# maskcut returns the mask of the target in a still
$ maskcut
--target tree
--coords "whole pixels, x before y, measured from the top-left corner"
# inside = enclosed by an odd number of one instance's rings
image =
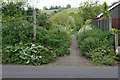
[[[17,16],[15,17],[19,16],[17,17],[23,16],[27,13],[25,13],[24,5],[26,5],[22,2],[15,2],[5,3],[6,2],[2,3],[2,13],[6,16],[15,16],[13,17]]]
[[[65,25],[68,20],[69,16],[68,12],[66,11],[64,11],[60,13],[55,15],[52,19],[53,22],[59,25]]]
[[[56,10],[52,12],[54,12],[56,15],[57,11]]]
[[[15,21],[16,18],[26,18],[24,17],[26,14],[26,12],[24,8],[25,4],[24,2],[8,2],[10,3],[3,2],[2,5],[2,23],[10,22]]]
[[[37,16],[37,25],[41,26],[48,30],[49,30],[51,23],[52,22],[48,20],[48,15],[44,13],[39,13],[41,14]]]
[[[69,4],[67,4],[66,8],[71,8],[71,5]]]
[[[94,17],[102,11],[101,6],[102,5],[98,5],[98,1],[94,1],[96,2],[89,0],[88,0],[85,2],[80,4],[79,11],[80,18],[81,16],[83,18],[83,22],[85,25],[85,21],[88,19],[92,19],[92,17]]]
[[[79,30],[83,25],[83,21],[82,17],[79,17],[81,16],[77,13],[70,12],[72,13],[68,14],[74,18],[75,25],[74,30],[75,31],[79,31]]]
[[[26,18],[28,22],[33,23],[33,17],[29,17],[29,16],[33,16],[34,9],[33,8],[29,6],[27,12],[26,10],[27,16],[26,14],[27,17]]]
[[[59,9],[59,6],[55,6],[55,9]]]
[[[43,10],[47,10],[49,9],[45,6],[44,5]]]
[[[106,2],[104,2],[103,7],[103,14],[104,18],[109,18],[110,17],[109,13],[110,14],[108,10],[108,6]]]
[[[55,9],[54,8],[54,6],[52,6],[48,9],[51,10]]]

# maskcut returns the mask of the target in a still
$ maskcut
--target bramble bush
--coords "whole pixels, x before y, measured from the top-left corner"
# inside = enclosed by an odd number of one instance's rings
[[[78,44],[81,51],[84,56],[89,59],[93,61],[95,64],[100,65],[111,65],[117,62],[115,61],[118,60],[118,56],[115,52],[114,47],[114,39],[111,34],[111,32],[104,32],[100,30],[90,30],[86,32],[86,34],[81,33],[77,34]]]

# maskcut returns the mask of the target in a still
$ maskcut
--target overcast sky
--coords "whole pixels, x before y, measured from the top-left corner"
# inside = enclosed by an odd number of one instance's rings
[[[87,0],[34,0],[29,2],[33,3],[34,1],[35,6],[40,9],[43,9],[44,6],[47,6],[49,8],[51,6],[59,6],[59,5],[63,7],[64,5],[64,7],[68,4],[69,4],[73,7],[79,7],[79,4],[84,2]],[[107,2],[108,5],[112,5],[110,4],[119,0],[99,0],[99,4],[103,4],[103,2]],[[91,1],[95,1],[97,0],[93,0]],[[38,2],[38,3],[37,4],[37,2]]]

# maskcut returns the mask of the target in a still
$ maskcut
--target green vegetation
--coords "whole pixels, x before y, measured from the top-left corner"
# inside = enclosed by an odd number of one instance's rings
[[[3,50],[2,56],[2,60],[3,64],[15,63],[16,64],[28,64],[39,65],[49,63],[55,60],[60,56],[65,56],[71,53],[69,51],[68,49],[70,45],[71,42],[70,35],[64,31],[58,30],[57,30],[56,26],[53,30],[49,28],[53,25],[49,19],[49,16],[43,13],[38,9],[36,9],[37,14],[38,14],[36,18],[37,18],[36,35],[36,39],[34,42],[33,37],[33,18],[26,16],[31,16],[33,12],[33,8],[32,7],[28,7],[28,10],[26,10],[21,6],[25,6],[24,3],[14,2],[15,3],[11,2],[9,3],[5,3],[1,4],[4,6],[2,7],[3,13],[3,18],[2,25],[3,23],[2,32],[2,43],[3,41],[2,48],[2,52]],[[19,14],[23,14],[24,12],[24,16]],[[17,4],[21,4],[19,5]],[[16,6],[20,6],[18,7]],[[22,7],[22,11],[21,9]],[[14,8],[11,8],[12,7]],[[16,9],[17,8],[17,11]],[[12,13],[9,13],[10,12]]]
[[[104,18],[109,18],[110,16],[110,14],[108,10],[108,6],[106,2],[104,2],[103,7],[103,12]]]
[[[18,45],[13,46],[9,45],[8,47],[8,45],[3,48],[3,53],[5,54],[1,57],[3,57],[3,63],[8,64],[6,63],[11,63],[24,64],[28,64],[39,65],[48,63],[55,60],[57,56],[55,55],[57,54],[53,53],[53,51],[40,45],[38,46],[33,47],[32,45],[27,46],[27,45],[25,46],[21,45],[21,43]]]
[[[86,1],[87,2],[81,3],[79,8],[71,8],[71,5],[68,4],[66,7],[56,6],[51,6],[49,10],[47,7],[44,7],[44,10],[35,9],[37,14],[36,17],[36,40],[33,40],[33,16],[34,8],[28,5],[27,7],[25,3],[21,2],[18,2],[2,3],[2,32],[2,44],[3,42],[2,49],[3,50],[2,57],[2,62],[5,64],[13,63],[16,64],[27,64],[40,65],[49,63],[56,60],[61,56],[65,56],[70,54],[70,52],[68,49],[71,43],[71,40],[70,35],[73,34],[77,34],[78,43],[80,50],[85,57],[93,61],[95,64],[100,65],[111,65],[117,62],[115,61],[118,60],[118,56],[115,52],[114,47],[114,42],[115,42],[112,36],[111,37],[111,32],[104,32],[99,30],[95,30],[90,27],[92,18],[94,17],[101,12],[103,12],[105,17],[107,18],[108,17],[107,4],[105,3],[102,5],[98,5],[98,1],[94,1],[88,0]],[[27,8],[27,10],[23,9],[25,5]],[[83,29],[86,30],[86,34],[85,31],[83,34]]]
[[[47,8],[47,6],[45,6],[44,5],[43,10],[52,10],[59,9],[63,8],[61,9],[66,9],[71,8],[71,5],[69,4],[67,4],[66,7],[56,6],[50,6],[50,8]]]
[[[91,60],[96,64],[99,65],[103,65],[101,64],[106,65],[111,65],[115,63],[118,59],[117,55],[118,56],[115,52],[114,47],[114,39],[111,35],[111,32],[104,32],[100,30],[90,30],[85,33],[87,34],[80,33],[77,35],[78,41],[79,46],[80,50],[85,57]]]
[[[87,19],[91,19],[97,15],[102,12],[102,6],[104,5],[100,5],[99,6],[98,1],[87,0],[86,2],[80,4],[79,10],[79,14],[83,21],[83,24],[85,24],[85,22]]]
[[[120,34],[118,35],[119,39],[118,37],[119,47],[120,45]]]

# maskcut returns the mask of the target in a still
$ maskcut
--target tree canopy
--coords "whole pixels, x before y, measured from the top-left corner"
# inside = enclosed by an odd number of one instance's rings
[[[92,17],[96,16],[98,14],[102,11],[101,5],[98,5],[98,1],[95,1],[95,2],[91,0],[87,0],[86,2],[80,4],[79,10],[79,14],[81,18],[82,17],[84,22],[84,24],[87,19],[92,19]]]

